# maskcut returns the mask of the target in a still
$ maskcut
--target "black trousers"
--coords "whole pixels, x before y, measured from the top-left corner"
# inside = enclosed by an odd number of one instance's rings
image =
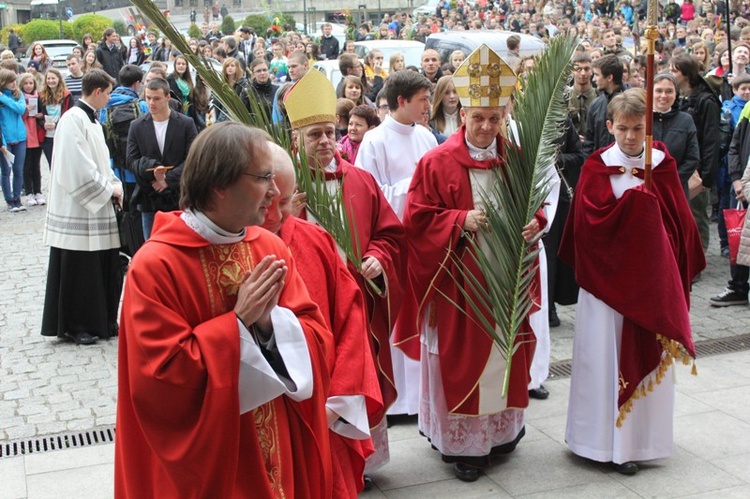
[[[41,184],[40,161],[42,150],[41,146],[34,148],[27,148],[24,166],[24,190],[27,195],[41,193]]]

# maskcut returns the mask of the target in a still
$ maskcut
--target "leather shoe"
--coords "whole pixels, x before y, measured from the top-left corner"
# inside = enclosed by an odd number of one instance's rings
[[[368,491],[372,489],[373,487],[373,482],[370,476],[368,475],[364,475],[364,486],[363,491]]]
[[[615,471],[624,475],[634,475],[638,472],[639,468],[636,462],[626,462],[621,464],[613,463],[613,466]]]
[[[453,470],[456,477],[460,480],[467,482],[472,482],[476,481],[479,477],[481,469],[474,467],[458,462],[453,464]]]
[[[549,396],[549,391],[541,385],[538,388],[529,390],[529,397],[540,400],[546,400]]]
[[[90,345],[96,343],[99,339],[99,337],[90,333],[86,332],[74,333],[70,333],[66,332],[64,336],[69,340],[79,345]]]
[[[549,312],[549,326],[553,328],[558,327],[562,324],[557,314],[556,310],[552,309]]]

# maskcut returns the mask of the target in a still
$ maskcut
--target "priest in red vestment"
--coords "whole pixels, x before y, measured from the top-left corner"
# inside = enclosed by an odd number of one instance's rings
[[[361,271],[351,262],[347,262],[348,268],[362,290],[370,335],[371,346],[375,359],[383,401],[386,408],[395,400],[396,392],[394,387],[389,344],[389,337],[401,306],[407,253],[404,229],[371,174],[344,161],[336,152],[335,133],[335,92],[330,82],[319,71],[310,71],[296,83],[286,96],[284,102],[293,130],[293,138],[298,149],[305,152],[310,167],[324,170],[327,188],[331,191],[340,190],[355,247],[361,248]],[[387,420],[383,417],[376,421],[371,420],[372,437],[376,452],[368,459],[367,472],[371,471],[388,462]],[[377,294],[364,279],[371,279],[383,293]],[[300,216],[307,219],[307,214],[303,209]]]
[[[608,129],[615,135],[616,143],[592,153],[583,166],[560,247],[560,257],[574,268],[576,280],[580,287],[577,309],[566,442],[577,455],[600,462],[612,462],[616,471],[631,475],[639,471],[637,462],[666,457],[672,453],[675,380],[672,364],[674,360],[687,361],[695,355],[689,318],[690,282],[705,266],[704,254],[697,228],[682,190],[675,162],[661,142],[654,142],[652,154],[652,184],[649,189],[644,186],[646,98],[643,89],[631,89],[613,98],[608,107]]]
[[[333,462],[333,498],[355,498],[364,486],[363,475],[366,457],[374,452],[367,420],[380,421],[384,412],[377,375],[370,347],[363,299],[360,289],[339,255],[334,239],[320,227],[291,215],[295,188],[295,174],[291,159],[286,151],[276,144],[271,144],[276,185],[280,192],[270,205],[263,227],[279,236],[289,248],[302,278],[312,298],[318,305],[334,338],[335,351],[330,388],[326,404]]]
[[[419,416],[419,429],[441,454],[444,462],[453,463],[454,474],[461,480],[474,481],[493,456],[510,453],[525,434],[523,409],[528,405],[529,370],[533,357],[535,338],[527,321],[518,337],[518,350],[513,354],[508,396],[501,397],[506,363],[475,316],[467,316],[452,303],[471,310],[459,287],[465,280],[450,255],[460,258],[477,279],[483,280],[481,272],[474,263],[467,238],[475,238],[483,245],[482,228],[485,223],[482,196],[495,180],[494,169],[503,168],[503,149],[509,146],[499,134],[506,115],[506,103],[516,81],[516,76],[503,60],[484,44],[469,56],[453,77],[462,105],[461,115],[464,125],[444,143],[426,154],[418,164],[409,191],[405,210],[404,225],[410,237],[410,261],[409,278],[411,293],[399,319],[395,344],[421,362],[422,401]],[[524,237],[529,241],[546,225],[542,210],[524,228]],[[502,95],[472,96],[474,86],[478,91],[502,88]],[[483,78],[490,78],[487,87],[473,84]]]
[[[115,497],[201,498],[324,498],[332,495],[332,470],[325,405],[333,356],[333,338],[316,304],[310,298],[286,245],[277,237],[255,225],[262,223],[273,196],[277,194],[266,135],[240,124],[228,122],[216,125],[196,139],[185,164],[182,180],[181,212],[157,214],[152,235],[133,260],[126,280],[119,338],[117,426],[115,457]]]

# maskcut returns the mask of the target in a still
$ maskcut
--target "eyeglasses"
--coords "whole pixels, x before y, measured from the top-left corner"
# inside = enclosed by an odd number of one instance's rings
[[[378,109],[381,110],[385,111],[389,110],[389,106],[387,105],[382,105],[378,106]]]
[[[243,175],[251,176],[252,177],[261,180],[267,187],[275,178],[275,174],[273,173],[269,173],[264,175],[260,175],[252,173],[246,172],[242,172]]]

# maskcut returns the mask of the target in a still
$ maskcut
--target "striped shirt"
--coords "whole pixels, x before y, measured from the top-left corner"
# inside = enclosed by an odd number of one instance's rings
[[[74,77],[70,74],[65,77],[65,83],[67,87],[70,92],[73,99],[73,105],[81,98],[82,94],[82,82],[83,74],[79,77]]]

